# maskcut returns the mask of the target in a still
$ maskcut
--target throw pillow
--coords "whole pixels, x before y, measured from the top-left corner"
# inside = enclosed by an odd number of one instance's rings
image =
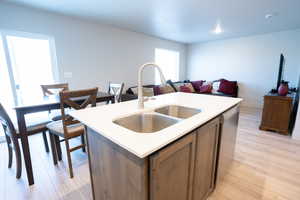
[[[191,89],[187,86],[185,84],[184,86],[180,86],[180,92],[191,93],[192,93]]]
[[[150,97],[154,96],[154,92],[153,88],[143,88],[143,96]]]
[[[220,83],[222,81],[214,81],[212,84],[213,90],[216,91],[219,89]]]
[[[192,93],[196,92],[194,88],[191,83],[186,83],[184,86],[188,87]]]
[[[162,94],[160,90],[160,86],[156,85],[153,87],[153,91],[155,96],[158,95]]]
[[[206,85],[202,85],[199,89],[200,89],[199,92],[200,93],[211,93],[212,91],[212,85],[210,84],[204,84]]]
[[[177,82],[179,83],[173,83],[173,87],[174,86],[176,90],[174,91],[180,91],[180,86],[182,86],[186,84],[182,82]]]
[[[220,81],[220,85],[218,91],[219,92],[221,92],[225,94],[232,95],[236,94],[237,93],[236,89],[237,91],[237,81],[230,81],[223,79]]]
[[[171,81],[173,80],[167,80],[166,83],[170,85],[174,90],[176,93],[178,91],[174,85],[175,84]]]
[[[163,85],[165,86],[160,86],[160,89],[159,87],[161,94],[163,94],[175,92],[173,88],[169,85]]]
[[[197,81],[191,81],[191,83],[196,92],[200,92],[200,87],[202,86],[205,81],[201,80]]]
[[[149,97],[154,96],[154,92],[153,88],[149,88],[143,87],[143,96],[145,96]],[[133,93],[136,95],[138,94],[138,87],[134,87],[136,88],[132,88]]]

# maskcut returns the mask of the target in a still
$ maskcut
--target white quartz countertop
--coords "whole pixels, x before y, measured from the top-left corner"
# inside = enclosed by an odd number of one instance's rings
[[[242,99],[217,96],[177,92],[163,95],[155,96],[155,100],[150,100],[145,103],[145,109],[139,110],[137,100],[129,101],[115,104],[111,104],[70,112],[69,114],[99,134],[139,157],[143,158],[149,155],[186,134],[222,113],[231,107],[236,105],[242,101]],[[201,109],[201,112],[189,118],[184,119],[173,125],[154,133],[138,133],[125,128],[118,125],[113,122],[114,120],[133,114],[150,111],[156,108],[162,107],[167,105],[177,105],[200,109]]]

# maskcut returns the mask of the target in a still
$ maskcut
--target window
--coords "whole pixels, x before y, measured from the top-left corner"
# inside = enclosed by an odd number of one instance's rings
[[[161,49],[157,48],[156,50],[155,48],[155,61],[161,68],[166,80],[178,81],[179,79],[179,56],[180,56],[179,52],[165,49]],[[159,74],[157,70],[156,69],[155,76],[155,84],[159,84],[161,83]]]

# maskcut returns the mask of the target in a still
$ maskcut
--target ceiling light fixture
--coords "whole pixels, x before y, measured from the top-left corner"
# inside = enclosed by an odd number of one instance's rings
[[[273,17],[273,14],[266,14],[265,17],[267,19],[269,19]]]
[[[268,13],[265,15],[265,19],[270,19],[274,17],[278,16],[278,12],[274,12],[272,13]]]
[[[221,34],[223,31],[221,27],[220,23],[217,23],[217,24],[213,32],[216,34]]]

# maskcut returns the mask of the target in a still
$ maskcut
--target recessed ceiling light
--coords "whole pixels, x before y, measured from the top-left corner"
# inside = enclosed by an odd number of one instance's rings
[[[221,27],[220,23],[218,23],[215,28],[213,32],[216,34],[221,34],[223,31]]]
[[[269,19],[273,17],[273,14],[266,14],[265,17],[267,19]]]
[[[265,19],[270,19],[278,15],[278,13],[276,12],[272,12],[274,13],[268,13],[265,15]]]

